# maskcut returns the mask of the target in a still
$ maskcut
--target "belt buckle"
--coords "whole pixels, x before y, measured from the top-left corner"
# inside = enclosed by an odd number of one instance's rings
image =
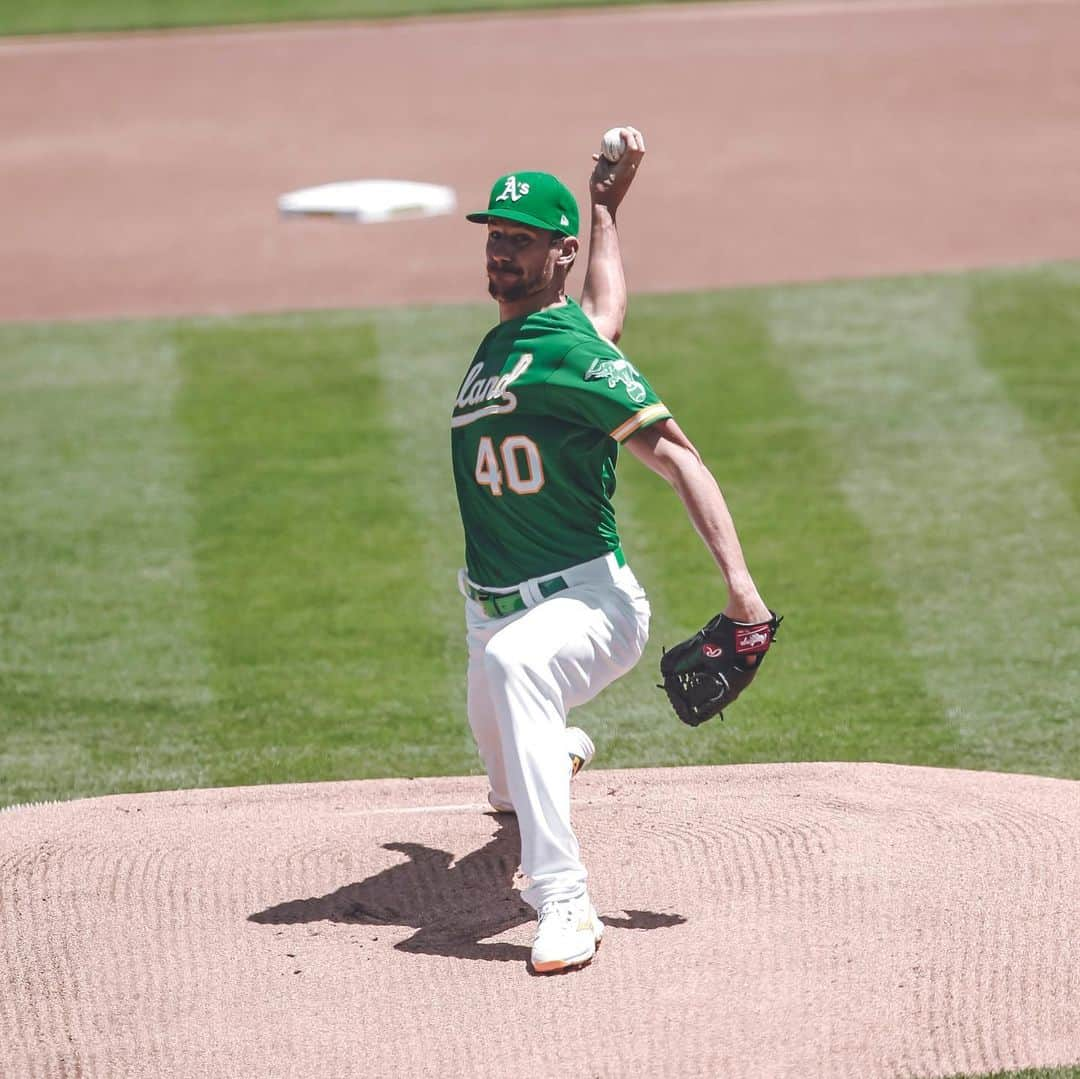
[[[490,618],[503,618],[522,610],[526,605],[520,591],[496,594],[488,593],[483,593],[485,598],[479,602]]]
[[[521,610],[526,606],[522,592],[518,591],[493,596],[490,601],[497,617],[506,617]],[[505,604],[505,608],[501,605]]]
[[[489,618],[502,618],[521,610],[527,605],[520,589],[511,592],[501,593],[492,593],[476,587],[465,578],[465,587],[468,597],[478,603]],[[508,604],[508,609],[502,609],[500,604]]]

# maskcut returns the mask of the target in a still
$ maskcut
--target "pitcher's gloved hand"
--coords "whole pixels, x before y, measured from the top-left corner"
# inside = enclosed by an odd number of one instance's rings
[[[664,651],[660,663],[662,684],[679,719],[694,728],[717,714],[733,702],[754,678],[774,639],[782,617],[771,611],[772,618],[766,622],[748,623],[736,621],[720,613],[692,637]]]

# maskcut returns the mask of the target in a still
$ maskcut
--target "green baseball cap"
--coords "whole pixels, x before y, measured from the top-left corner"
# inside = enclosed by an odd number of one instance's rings
[[[511,220],[537,228],[550,230],[568,235],[576,235],[579,228],[579,213],[575,195],[556,177],[548,173],[528,171],[508,174],[499,178],[492,187],[487,210],[466,214],[467,220],[478,223],[485,223],[491,218]]]

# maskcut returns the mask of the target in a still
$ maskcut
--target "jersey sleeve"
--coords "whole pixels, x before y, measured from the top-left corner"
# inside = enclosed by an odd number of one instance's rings
[[[572,348],[547,381],[548,389],[558,397],[554,406],[565,419],[602,431],[620,443],[639,430],[672,415],[646,380],[615,345],[598,338]]]

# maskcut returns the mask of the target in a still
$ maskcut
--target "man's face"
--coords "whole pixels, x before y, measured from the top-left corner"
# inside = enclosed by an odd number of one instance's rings
[[[488,291],[498,301],[516,301],[543,290],[551,283],[559,257],[562,253],[562,239],[557,233],[524,225],[513,221],[493,218],[487,222],[486,266],[488,277]]]

